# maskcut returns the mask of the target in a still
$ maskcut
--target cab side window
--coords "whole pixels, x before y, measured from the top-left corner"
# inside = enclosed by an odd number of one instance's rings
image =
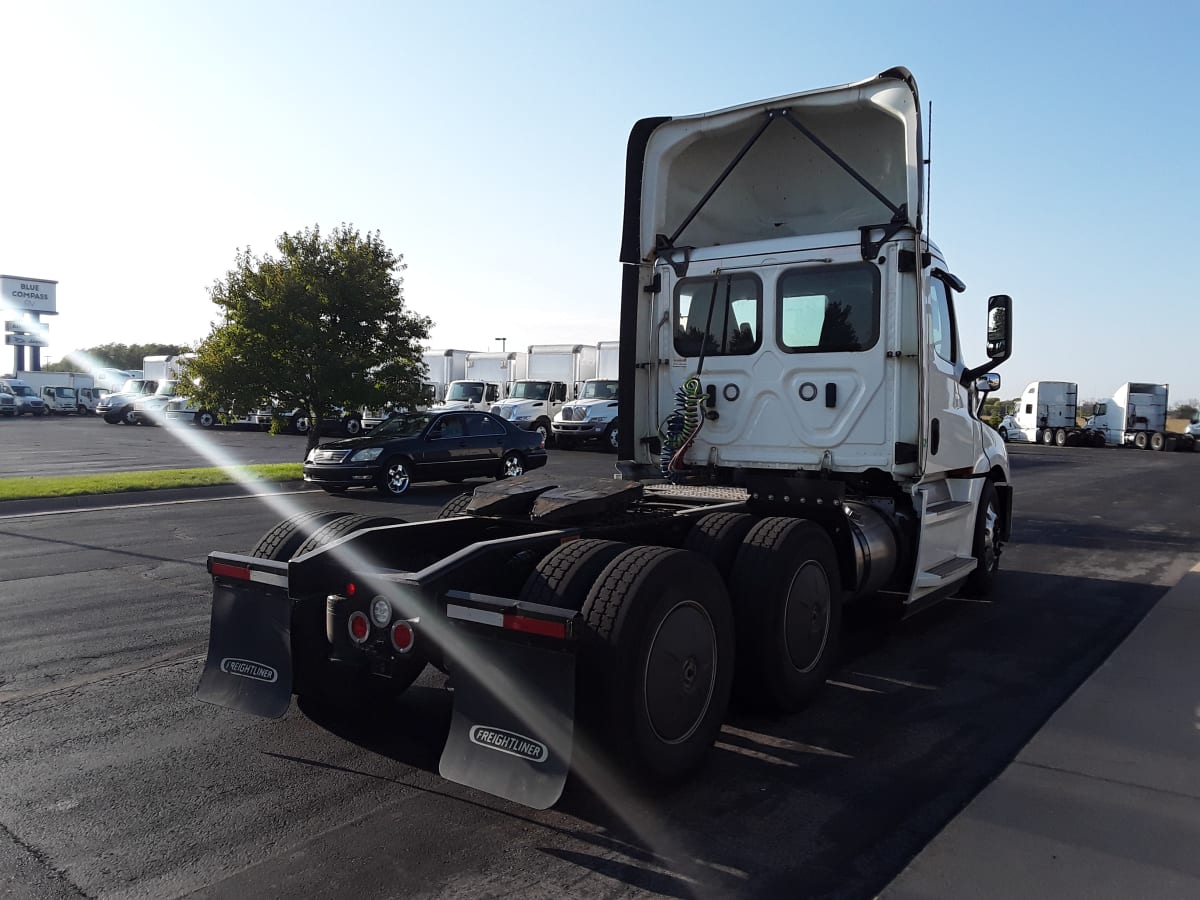
[[[938,357],[947,362],[952,364],[957,362],[957,345],[955,332],[953,311],[947,285],[941,278],[933,277],[930,280],[930,312],[932,336],[935,351]]]

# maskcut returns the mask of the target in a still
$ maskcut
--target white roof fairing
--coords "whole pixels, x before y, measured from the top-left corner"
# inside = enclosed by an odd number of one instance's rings
[[[896,206],[906,205],[906,223],[919,228],[922,187],[920,119],[915,83],[903,70],[895,70],[859,83],[805,92],[704,114],[668,120],[655,128],[646,144],[641,183],[639,245],[641,259],[652,257],[657,234],[672,236],[708,190],[767,119],[769,110],[785,110]],[[678,246],[706,247],[785,237],[848,231],[893,220],[892,211],[781,115],[776,117],[674,242]]]

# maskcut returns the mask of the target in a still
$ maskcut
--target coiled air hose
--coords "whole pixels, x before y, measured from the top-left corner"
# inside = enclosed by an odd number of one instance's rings
[[[660,457],[660,468],[662,476],[669,479],[679,471],[686,453],[703,426],[704,416],[701,408],[704,398],[702,385],[698,375],[689,375],[675,393],[673,411],[667,418],[665,431],[662,435],[662,449]]]

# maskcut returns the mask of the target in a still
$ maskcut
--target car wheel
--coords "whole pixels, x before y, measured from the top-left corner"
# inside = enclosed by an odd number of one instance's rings
[[[539,420],[535,425],[533,431],[541,437],[542,445],[544,448],[550,441],[552,436],[550,423],[545,420]]]
[[[128,409],[123,412],[121,419],[122,423],[128,425],[138,425],[140,423],[132,409]]]
[[[614,422],[608,426],[604,434],[604,441],[606,445],[610,450],[617,451],[619,447],[619,433],[617,423]]]
[[[1002,426],[998,430],[1000,437],[1006,444],[1009,440],[1009,434],[1007,428]]]
[[[351,437],[359,435],[363,430],[361,418],[356,417],[347,417],[343,422],[342,426],[345,435]]]
[[[303,435],[307,434],[310,428],[310,421],[308,416],[301,413],[292,416],[290,423],[290,430],[297,434]]]
[[[377,490],[384,495],[393,496],[400,496],[407,492],[412,483],[412,476],[411,465],[407,460],[397,459],[387,463],[380,475],[377,484]]]
[[[76,408],[76,413],[79,415],[83,415],[87,413],[87,409],[84,405],[80,404]]]
[[[33,410],[33,414],[38,417],[45,415],[47,409],[43,408],[35,409]]]
[[[496,477],[500,479],[511,477],[516,477],[524,474],[525,470],[525,461],[523,455],[516,451],[509,451],[505,455],[502,461],[500,473]]]
[[[109,413],[104,415],[103,419],[106,424],[115,425],[120,424],[122,420],[120,416]]]

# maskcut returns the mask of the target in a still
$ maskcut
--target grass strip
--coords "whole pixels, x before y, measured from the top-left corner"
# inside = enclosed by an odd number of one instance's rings
[[[302,476],[302,464],[297,463],[252,465],[227,469],[217,467],[55,476],[21,476],[0,478],[0,501],[7,500],[58,497],[218,485],[246,481],[268,483],[299,480]]]

